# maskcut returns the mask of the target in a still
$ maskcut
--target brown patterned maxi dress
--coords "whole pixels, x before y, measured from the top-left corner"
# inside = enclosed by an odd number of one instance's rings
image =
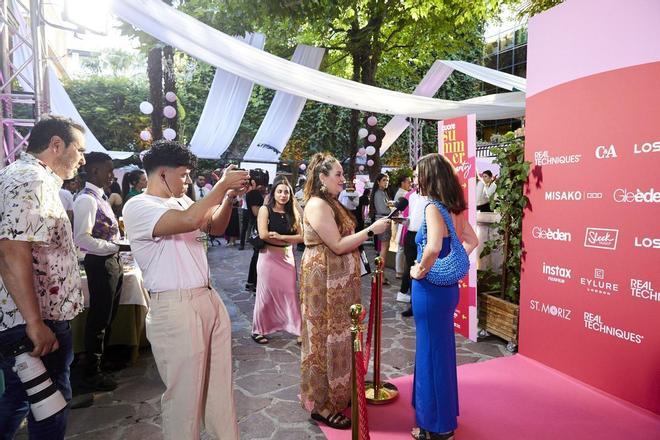
[[[351,361],[350,306],[360,301],[360,274],[359,255],[357,250],[343,255],[336,255],[326,246],[308,222],[304,219],[303,234],[306,247],[302,257],[300,283],[302,306],[302,346],[301,397],[303,407],[310,412],[321,413],[327,410],[332,414],[342,411],[348,406],[351,396]],[[355,224],[345,212],[339,229],[342,236],[352,235]]]

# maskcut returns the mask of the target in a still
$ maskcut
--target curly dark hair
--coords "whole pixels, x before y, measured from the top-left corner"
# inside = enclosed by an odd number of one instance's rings
[[[143,165],[148,176],[161,167],[175,168],[183,166],[187,167],[191,170],[195,170],[197,163],[197,157],[185,146],[177,142],[162,140],[153,143],[152,148],[143,156]]]
[[[459,214],[467,208],[462,188],[451,163],[443,156],[437,153],[432,153],[426,155],[420,159],[417,165],[419,190],[420,194],[429,198],[441,202],[450,211],[455,214]]]
[[[42,153],[48,146],[52,137],[57,136],[63,140],[67,148],[73,142],[74,134],[74,130],[78,130],[81,133],[85,134],[85,128],[81,125],[68,118],[55,115],[48,115],[37,122],[31,130],[26,151],[30,153]]]

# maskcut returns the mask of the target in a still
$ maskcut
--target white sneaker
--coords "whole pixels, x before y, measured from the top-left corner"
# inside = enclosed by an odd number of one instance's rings
[[[397,302],[410,303],[411,301],[411,296],[408,294],[403,293],[398,291],[396,299]]]

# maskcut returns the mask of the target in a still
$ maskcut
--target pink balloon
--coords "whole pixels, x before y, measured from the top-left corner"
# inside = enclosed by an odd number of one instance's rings
[[[149,141],[151,138],[151,133],[147,130],[142,130],[139,135],[142,140],[145,141]]]
[[[170,128],[165,128],[167,129],[163,130],[163,136],[166,140],[170,141],[174,139],[176,136],[176,132],[174,129]]]
[[[171,91],[170,91],[165,94],[165,99],[169,102],[175,102],[177,99],[177,97],[175,93]]]
[[[377,123],[377,118],[374,116],[370,116],[367,120],[367,124],[370,126],[375,126]]]
[[[361,156],[362,156],[366,155],[366,149],[364,147],[360,147],[358,150],[358,155]]]
[[[300,164],[299,169],[300,167],[300,170],[304,171],[306,169],[306,165],[303,163],[304,164]]]
[[[363,171],[364,170],[364,166],[362,165],[361,165],[358,167],[359,171]]]
[[[170,119],[175,117],[176,115],[176,109],[172,106],[165,106],[163,110],[163,112],[164,116]]]
[[[367,165],[371,167],[372,166],[374,165],[374,161],[370,159],[367,161]]]
[[[376,139],[376,135],[372,134],[370,134],[367,139],[368,139],[368,141],[373,143],[374,142],[375,142],[377,138]]]

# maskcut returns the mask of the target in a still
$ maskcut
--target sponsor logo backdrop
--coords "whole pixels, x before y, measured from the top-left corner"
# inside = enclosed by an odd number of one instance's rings
[[[527,99],[526,158],[533,165],[527,189],[530,204],[525,214],[523,237],[525,253],[521,283],[520,352],[613,395],[660,414],[660,193],[660,84],[660,62],[652,62],[583,76],[534,94]],[[546,19],[542,30],[530,23],[529,51],[564,51],[565,47],[534,43],[553,40],[553,33],[564,32],[561,20],[551,25]],[[611,32],[608,38],[634,38],[618,29],[614,13],[611,24],[603,23]],[[586,49],[600,37],[591,35],[574,35]],[[558,65],[555,69],[542,74],[552,76],[566,66]],[[530,64],[528,72],[540,71]],[[630,47],[647,42],[630,42]],[[585,50],[585,60],[591,55]]]

